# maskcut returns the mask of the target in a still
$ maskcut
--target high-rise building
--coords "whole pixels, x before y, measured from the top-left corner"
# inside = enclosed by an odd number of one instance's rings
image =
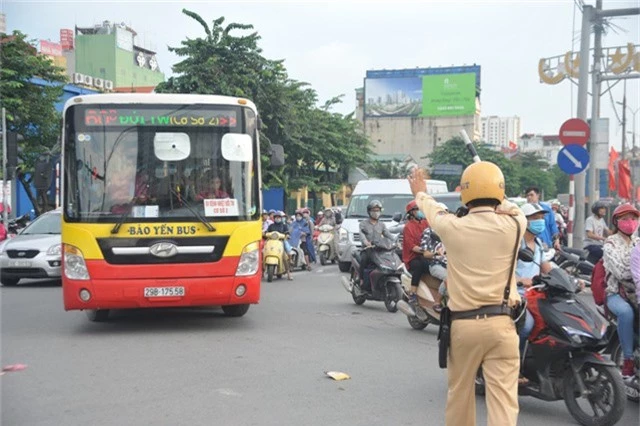
[[[489,116],[487,117],[482,117],[482,140],[488,144],[503,148],[509,148],[511,143],[512,145],[517,143],[521,134],[521,122],[520,117],[516,116],[508,117]]]
[[[0,13],[0,33],[6,33],[6,16],[4,13]]]

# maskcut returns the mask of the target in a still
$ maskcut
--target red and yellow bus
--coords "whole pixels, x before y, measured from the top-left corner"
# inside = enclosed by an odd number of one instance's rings
[[[65,310],[85,310],[92,321],[106,321],[110,309],[220,305],[228,316],[241,316],[260,299],[261,180],[258,112],[254,104],[246,99],[205,95],[163,94],[100,94],[71,98],[64,107],[62,195],[63,298]],[[283,160],[281,147],[276,148],[272,163],[279,166]]]

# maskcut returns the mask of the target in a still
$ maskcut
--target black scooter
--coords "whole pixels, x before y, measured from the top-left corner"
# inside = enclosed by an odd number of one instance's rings
[[[563,400],[571,415],[582,425],[597,426],[614,425],[622,417],[625,406],[625,390],[621,375],[615,364],[598,354],[608,345],[606,336],[608,324],[601,316],[575,295],[578,290],[577,282],[561,269],[555,268],[547,275],[542,275],[534,278],[533,285],[527,292],[528,309],[536,319],[536,325],[528,339],[521,365],[521,373],[529,382],[519,387],[519,394],[531,396],[546,401]],[[476,393],[484,393],[484,382],[480,369],[476,381]],[[529,249],[522,249],[519,255],[520,260],[533,261],[533,255]]]
[[[8,235],[12,237],[17,235],[23,229],[28,225],[30,221],[30,217],[29,212],[23,215],[8,221]]]
[[[403,265],[396,252],[397,242],[383,238],[378,241],[374,242],[372,246],[364,249],[369,251],[369,255],[374,268],[365,270],[364,289],[360,284],[360,250],[355,250],[352,254],[352,261],[349,278],[345,277],[341,278],[344,288],[351,294],[354,301],[357,305],[362,305],[366,300],[383,301],[387,310],[391,312],[396,312],[398,308],[398,301],[402,298],[403,292],[400,277]]]

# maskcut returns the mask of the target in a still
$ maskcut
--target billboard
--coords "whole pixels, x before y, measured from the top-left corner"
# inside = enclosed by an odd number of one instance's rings
[[[365,115],[369,117],[411,116],[424,117],[471,115],[475,113],[475,99],[480,87],[480,67],[475,65],[459,67],[367,71],[365,82]]]
[[[40,40],[40,53],[44,55],[55,57],[62,56],[62,46],[58,43],[51,42],[46,40]]]

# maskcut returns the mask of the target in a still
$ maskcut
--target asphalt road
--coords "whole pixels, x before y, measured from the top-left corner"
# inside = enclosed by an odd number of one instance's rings
[[[22,285],[16,288],[2,288],[2,365],[24,363],[28,369],[1,376],[2,425],[429,425],[443,425],[447,390],[446,371],[437,368],[436,328],[412,331],[402,313],[389,314],[381,303],[368,302],[357,307],[339,283],[337,267],[332,265],[307,272],[296,272],[294,281],[280,280],[263,285],[262,301],[241,318],[226,318],[218,308],[117,312],[109,323],[90,323],[82,312],[64,312],[60,288],[49,283]],[[525,397],[520,399],[521,409],[519,425],[576,425],[562,402],[547,403]],[[628,403],[622,425],[638,425],[638,404]],[[329,369],[350,373],[352,380],[334,381],[324,375]],[[477,397],[478,425],[486,425],[484,399]]]

